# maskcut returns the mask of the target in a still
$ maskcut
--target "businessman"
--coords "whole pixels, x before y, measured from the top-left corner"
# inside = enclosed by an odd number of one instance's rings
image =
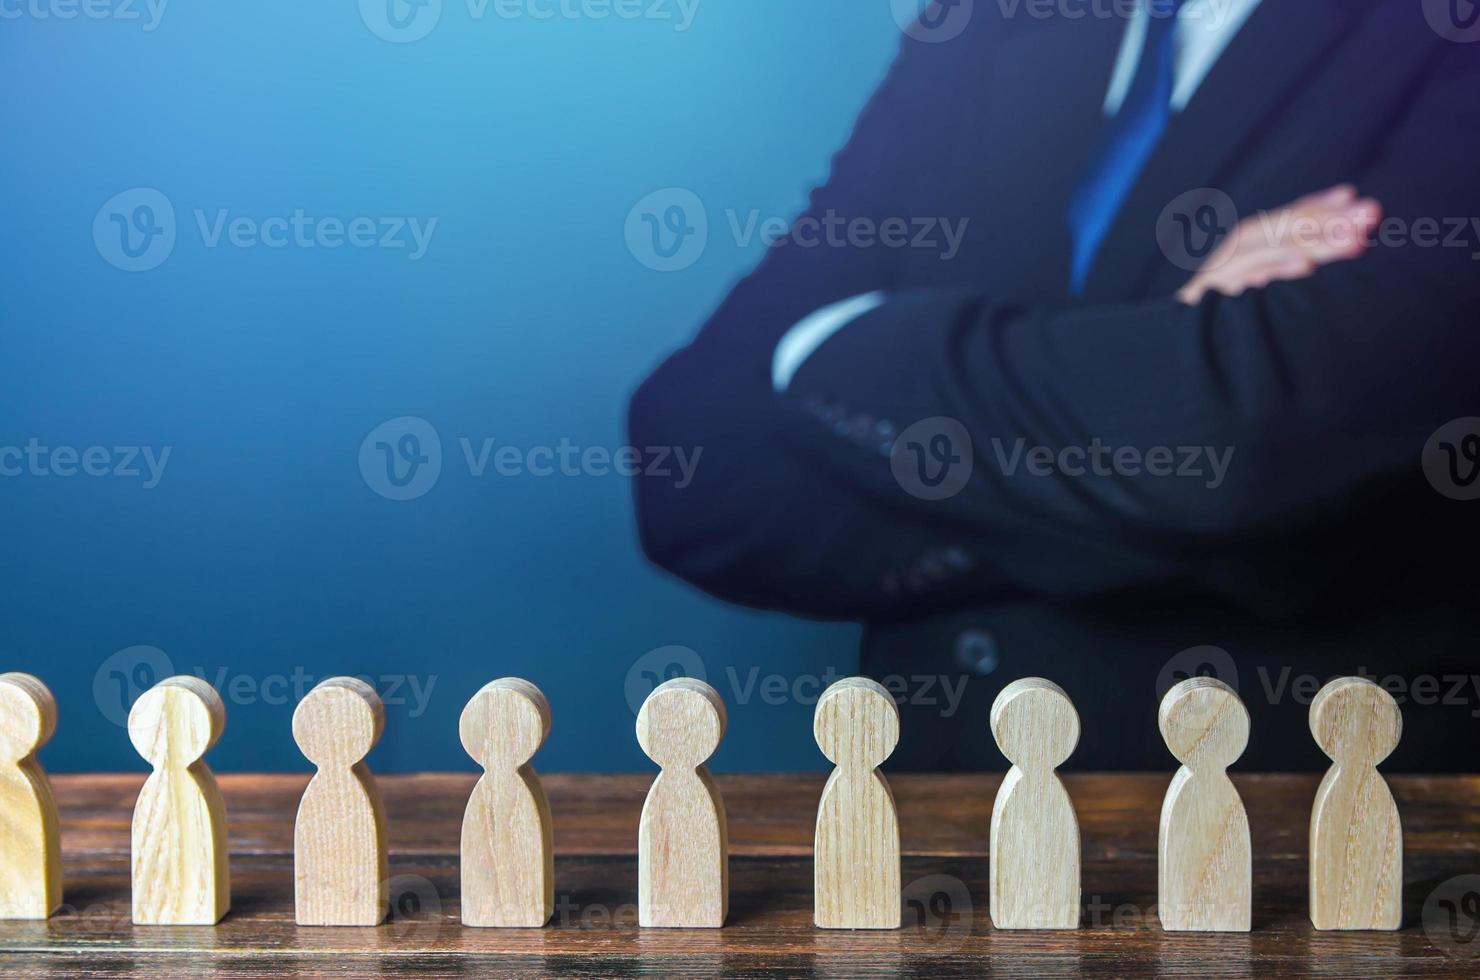
[[[1202,671],[1235,683],[1255,719],[1244,767],[1310,768],[1326,764],[1306,730],[1309,697],[1332,675],[1364,673],[1395,692],[1406,720],[1395,769],[1475,769],[1480,735],[1480,502],[1470,502],[1480,405],[1480,45],[1457,41],[1468,5],[1454,0],[1455,31],[1435,29],[1436,5],[1403,0],[1150,0],[1138,5],[955,4],[933,7],[907,31],[901,53],[795,228],[831,225],[839,235],[781,238],[688,345],[665,361],[634,395],[629,419],[636,445],[704,446],[703,464],[687,488],[639,480],[637,520],[652,560],[714,595],[761,608],[864,623],[863,672],[968,678],[960,711],[904,699],[899,766],[930,769],[1000,768],[987,719],[993,696],[1012,678],[1039,674],[1059,681],[1076,701],[1085,731],[1071,767],[1164,769],[1173,763],[1156,729],[1157,699],[1171,681]],[[908,246],[898,231],[925,217],[966,223],[957,250]]]

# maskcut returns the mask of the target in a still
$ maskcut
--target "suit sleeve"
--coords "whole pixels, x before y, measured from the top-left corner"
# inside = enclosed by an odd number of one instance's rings
[[[1371,483],[1415,467],[1428,436],[1446,421],[1472,412],[1480,287],[1472,234],[1465,248],[1420,245],[1411,236],[1304,280],[1186,307],[1170,299],[1121,306],[1052,311],[1021,307],[993,289],[930,290],[898,296],[825,342],[804,364],[784,395],[763,397],[745,385],[744,337],[770,340],[800,315],[796,307],[767,305],[765,297],[789,293],[808,269],[774,258],[742,286],[693,344],[663,366],[633,402],[633,431],[693,440],[718,459],[691,500],[639,488],[639,519],[651,554],[659,563],[723,596],[799,612],[869,618],[883,608],[905,614],[960,589],[978,597],[1020,591],[1074,595],[1108,593],[1174,574],[1180,556],[1252,535],[1293,530]],[[1474,56],[1453,48],[1359,186],[1385,203],[1390,225],[1411,230],[1449,216],[1480,215],[1480,195],[1468,174],[1480,121]],[[933,500],[901,480],[897,458],[838,432],[837,406],[847,418],[886,419],[900,429],[922,420],[944,420],[971,473],[958,492]],[[1153,450],[1218,452],[1230,460],[1221,480],[1168,476],[1116,463],[1106,477],[1030,466],[1020,452],[1096,446],[1147,456]],[[890,577],[944,543],[966,557],[923,589],[889,589]],[[888,286],[859,259],[841,279],[843,295]],[[838,192],[861,191],[860,181],[842,180]],[[765,595],[747,591],[758,578],[769,582]]]

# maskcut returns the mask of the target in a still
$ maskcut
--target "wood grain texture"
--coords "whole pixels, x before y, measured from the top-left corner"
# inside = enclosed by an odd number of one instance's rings
[[[1441,884],[1480,868],[1480,776],[1391,776],[1390,783],[1404,818],[1407,927],[1397,932],[1318,932],[1308,919],[1306,845],[1310,807],[1320,776],[1232,773],[1249,814],[1254,847],[1254,927],[1251,933],[1167,933],[1157,919],[1157,822],[1168,777],[1164,774],[1065,773],[1082,828],[1084,897],[1082,929],[1049,933],[995,931],[987,915],[987,824],[1000,775],[889,775],[900,816],[906,913],[900,930],[843,932],[814,928],[812,851],[822,774],[717,775],[729,811],[732,876],[731,916],[723,930],[643,930],[636,925],[636,829],[652,775],[541,774],[555,817],[557,915],[546,930],[464,929],[460,923],[458,845],[465,805],[478,776],[470,773],[378,777],[392,827],[393,918],[379,929],[308,929],[293,924],[292,816],[309,774],[220,775],[231,818],[234,910],[217,928],[138,929],[129,922],[129,814],[143,774],[52,775],[60,810],[68,905],[48,922],[0,922],[0,973],[69,977],[456,976],[651,976],[1190,977],[1257,978],[1280,975],[1343,978],[1410,977],[1474,978],[1476,962],[1444,932],[1425,931],[1418,911]]]
[[[305,790],[297,812],[294,837],[296,922],[304,926],[374,926],[382,922],[388,913],[387,827],[381,797],[374,777],[363,760],[379,740],[384,730],[384,706],[372,686],[356,678],[338,677],[323,681],[303,698],[293,715],[293,734],[301,752],[318,769]]]
[[[868,678],[846,678],[831,685],[819,700],[814,715],[814,736],[825,757],[836,766],[826,782],[818,807],[815,839],[814,920],[817,927],[836,929],[894,929],[900,927],[902,895],[898,816],[888,782],[878,770],[897,746],[899,738],[899,711],[891,695],[882,685]]]
[[[51,739],[57,724],[57,706],[49,689],[35,676],[19,673],[0,674],[0,919],[47,919],[62,903],[59,819],[50,783],[34,753]]]
[[[991,818],[991,884],[989,900],[992,919],[998,929],[1074,929],[1080,923],[1080,839],[1076,811],[1055,769],[1069,758],[1077,744],[1080,731],[1079,717],[1066,693],[1058,685],[1040,678],[1027,678],[1008,684],[994,701],[989,719],[996,743],[1012,765],[997,795]]]
[[[637,717],[637,739],[645,754],[662,768],[644,802],[638,830],[638,908],[640,924],[646,927],[719,928],[728,914],[728,834],[723,797],[704,763],[719,746],[728,721],[724,702],[716,690],[703,681],[681,676],[657,686],[644,702]]]
[[[475,695],[463,712],[460,723],[461,741],[469,755],[486,770],[473,790],[466,809],[461,836],[462,923],[469,926],[498,927],[537,927],[545,925],[554,913],[554,876],[553,823],[548,799],[530,760],[550,734],[551,712],[547,699],[535,685],[516,677],[492,681]]]
[[[139,925],[209,925],[220,921],[231,906],[227,814],[215,777],[202,758],[223,734],[226,720],[225,706],[215,689],[196,676],[166,678],[141,696],[132,707],[128,721],[129,738],[140,755],[154,768],[139,795],[133,811],[131,842],[132,866],[132,920]]]
[[[1316,928],[1326,930],[1397,930],[1402,920],[1403,844],[1400,816],[1387,782],[1375,767],[1396,749],[1402,733],[1402,715],[1392,695],[1367,679],[1351,677],[1332,680],[1312,699],[1309,726],[1318,745],[1334,761],[1318,788],[1310,820],[1310,917]]]
[[[1250,931],[1252,912],[1252,860],[1249,825],[1244,805],[1226,770],[1247,748],[1251,716],[1235,691],[1217,678],[1194,677],[1171,688],[1159,708],[1159,727],[1169,749],[1181,764],[1164,798],[1159,827],[1159,863],[1158,912],[1164,928],[1173,931]]]

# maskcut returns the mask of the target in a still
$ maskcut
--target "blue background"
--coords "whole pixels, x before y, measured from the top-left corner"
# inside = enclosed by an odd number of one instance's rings
[[[667,20],[473,17],[465,0],[446,0],[431,34],[410,44],[377,38],[354,0],[169,4],[153,30],[140,0],[137,20],[35,17],[58,0],[27,0],[21,17],[0,21],[0,187],[0,445],[172,447],[162,479],[22,474],[0,477],[0,668],[39,673],[58,695],[62,724],[42,758],[52,770],[143,769],[117,720],[155,668],[225,680],[229,728],[209,759],[217,770],[307,769],[290,737],[290,713],[304,682],[349,672],[399,686],[374,763],[381,770],[472,769],[455,734],[463,703],[488,679],[520,674],[542,686],[554,706],[554,732],[535,762],[543,770],[644,770],[625,691],[633,663],[668,644],[693,649],[731,707],[730,730],[714,764],[725,770],[817,768],[809,676],[854,668],[858,630],[726,608],[647,566],[636,544],[629,479],[617,475],[473,477],[457,440],[516,446],[620,447],[627,395],[664,354],[686,339],[763,248],[736,242],[725,215],[793,216],[895,52],[901,34],[886,0],[701,0],[688,31]],[[227,216],[436,217],[426,256],[413,261],[405,248],[208,246],[196,224]],[[650,270],[626,243],[628,213],[644,196],[669,186],[693,190],[706,206],[711,234],[698,262],[675,273]],[[366,433],[397,416],[423,417],[441,437],[444,469],[426,495],[402,502],[378,494],[357,462]],[[176,246],[156,269],[122,272],[92,234],[104,202],[138,187],[158,190],[175,210]],[[746,679],[771,675],[796,693],[744,696]]]

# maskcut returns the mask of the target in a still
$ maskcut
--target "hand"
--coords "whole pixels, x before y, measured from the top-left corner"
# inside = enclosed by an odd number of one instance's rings
[[[1382,217],[1382,206],[1373,198],[1358,199],[1354,186],[1343,184],[1298,200],[1276,211],[1262,212],[1242,221],[1177,295],[1179,301],[1193,306],[1211,291],[1234,297],[1250,289],[1262,288],[1272,282],[1307,278],[1323,265],[1354,259],[1365,253],[1369,239]]]

